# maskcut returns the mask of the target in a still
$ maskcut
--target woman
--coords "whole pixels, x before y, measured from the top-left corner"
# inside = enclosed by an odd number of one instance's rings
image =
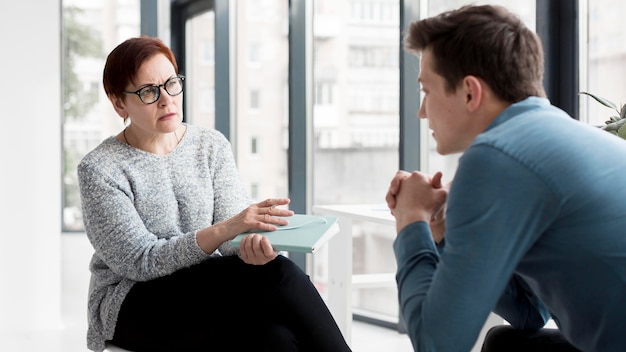
[[[344,351],[350,350],[326,306],[307,276],[292,262],[274,251],[266,237],[250,234],[241,243],[240,252],[228,244],[239,233],[256,230],[272,230],[288,221],[282,218],[294,213],[280,207],[289,204],[289,198],[270,199],[251,205],[239,178],[230,145],[223,135],[216,131],[182,123],[183,77],[179,73],[173,53],[159,39],[142,36],[124,41],[109,54],[104,68],[103,81],[105,91],[118,115],[124,119],[126,127],[117,136],[106,139],[80,162],[78,172],[86,233],[95,250],[90,266],[92,274],[88,305],[89,316],[88,347],[96,351],[103,350],[107,341],[120,347],[135,351]]]

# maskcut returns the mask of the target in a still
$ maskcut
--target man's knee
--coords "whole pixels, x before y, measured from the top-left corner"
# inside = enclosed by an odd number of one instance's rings
[[[491,328],[486,335],[481,352],[520,352],[524,351],[543,352],[575,352],[579,351],[566,340],[559,330],[555,329],[541,329],[537,331],[527,331],[519,330],[507,325],[502,325]]]

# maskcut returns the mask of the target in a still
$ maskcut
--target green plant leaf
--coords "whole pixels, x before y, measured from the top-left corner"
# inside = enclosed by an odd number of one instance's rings
[[[618,109],[616,104],[606,99],[587,92],[581,92],[578,94],[581,94],[586,95],[591,97],[601,104],[605,106],[613,109],[620,113],[619,109]]]
[[[626,139],[626,125],[623,125],[618,129],[617,134],[618,136],[624,139]]]
[[[622,119],[615,122],[612,122],[602,127],[605,131],[618,131],[619,129],[620,128],[626,124],[626,119]]]
[[[604,126],[600,126],[601,129],[620,137],[626,141],[626,104],[622,105],[620,109],[618,106],[609,100],[587,92],[579,92],[579,95],[585,95],[589,96],[598,102],[606,107],[614,109],[618,114],[618,116],[612,116],[606,121]]]

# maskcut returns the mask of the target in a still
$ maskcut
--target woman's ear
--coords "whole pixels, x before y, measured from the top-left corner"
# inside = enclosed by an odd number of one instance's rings
[[[113,95],[109,95],[109,99],[111,102],[117,114],[121,117],[125,119],[129,116],[129,114],[126,109],[125,104],[124,100],[123,102],[119,97]]]
[[[483,98],[483,81],[476,77],[471,75],[465,77],[463,81],[463,88],[466,93],[466,104],[469,112],[475,112],[480,106]]]

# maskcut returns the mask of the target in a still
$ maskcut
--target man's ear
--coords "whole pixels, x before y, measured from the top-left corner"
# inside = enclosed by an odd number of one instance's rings
[[[109,99],[111,102],[117,114],[121,117],[125,119],[127,118],[129,114],[126,109],[125,104],[126,103],[116,96],[113,95],[109,95]]]
[[[463,80],[463,89],[465,90],[466,98],[466,104],[469,112],[474,112],[480,107],[483,97],[484,99],[483,82],[475,76],[466,76]]]

